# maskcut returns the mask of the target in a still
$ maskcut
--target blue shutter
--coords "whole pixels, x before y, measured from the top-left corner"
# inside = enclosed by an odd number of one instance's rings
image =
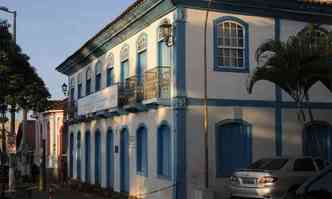
[[[120,77],[121,82],[125,82],[126,80],[129,76],[129,62],[127,59],[125,62],[124,60],[121,64],[121,79]]]
[[[107,136],[107,185],[108,187],[112,187],[113,180],[113,135],[112,130],[109,130]]]
[[[230,123],[225,123],[217,127],[216,136],[216,149],[217,167],[216,165],[217,171],[217,177],[223,177],[230,176],[234,170],[239,169],[246,168],[250,164],[251,160],[251,143],[250,128],[248,125],[241,122],[228,122]]]
[[[78,84],[78,98],[79,100],[82,96],[82,84]]]
[[[142,81],[144,78],[144,73],[146,69],[147,65],[147,62],[146,51],[143,51],[139,53],[138,56],[137,69],[136,74],[139,81]]]
[[[86,80],[86,96],[90,95],[91,91],[91,79],[87,79],[89,80]]]
[[[142,172],[142,143],[143,145],[142,140],[142,133],[141,128],[140,128],[137,133],[137,172]]]
[[[81,179],[81,136],[80,132],[78,132],[77,137],[77,175],[78,179]]]
[[[90,183],[90,132],[88,131],[86,132],[85,143],[85,181],[86,183]]]
[[[120,191],[123,192],[129,192],[129,145],[128,141],[129,137],[129,134],[127,129],[123,129],[121,132],[120,141]]]
[[[114,79],[113,75],[114,77],[113,67],[109,67],[107,70],[107,86],[111,86],[113,83],[113,77]]]
[[[96,75],[96,81],[95,90],[96,92],[100,91],[101,87],[101,74],[100,73]]]
[[[101,146],[100,139],[101,137],[100,132],[101,131],[97,130],[95,136],[95,184],[101,184],[101,174],[100,176],[101,168]]]
[[[158,146],[157,148],[158,152],[158,175],[165,177],[171,177],[171,141],[170,130],[168,126],[161,126],[158,130],[158,142],[157,140]]]
[[[69,171],[70,169],[69,173],[70,177],[73,177],[73,167],[74,169],[73,165],[74,167],[73,162],[73,155],[74,157],[73,152],[74,140],[74,136],[72,132],[70,135],[70,140],[69,153],[69,157],[70,155],[69,160],[70,167]]]

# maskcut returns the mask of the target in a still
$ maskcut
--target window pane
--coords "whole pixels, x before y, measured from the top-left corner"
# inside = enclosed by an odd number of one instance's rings
[[[113,74],[114,76],[113,71],[113,67],[109,67],[107,70],[107,86],[111,86],[113,83]]]
[[[255,162],[248,167],[250,169],[268,170],[278,170],[282,168],[288,161],[288,159],[262,159]]]
[[[312,159],[308,158],[305,158],[301,159],[297,159],[294,164],[294,171],[301,171],[305,172],[310,171],[314,171],[316,170],[314,165]]]

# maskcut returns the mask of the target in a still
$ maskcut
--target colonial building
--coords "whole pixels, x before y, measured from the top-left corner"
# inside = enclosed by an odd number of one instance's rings
[[[204,73],[204,23],[208,4],[206,0],[138,0],[57,67],[58,71],[69,77],[71,106],[70,115],[68,155],[68,171],[71,177],[85,182],[111,188],[117,191],[144,198],[201,198],[205,176],[203,119]],[[312,149],[317,146],[310,136],[315,132],[326,153],[323,155],[327,159],[332,159],[331,135],[332,113],[332,94],[321,84],[315,85],[310,92],[313,110],[317,122],[302,125],[298,120],[296,106],[290,97],[270,82],[262,81],[257,84],[252,95],[247,92],[247,82],[250,75],[256,68],[255,51],[264,42],[270,39],[287,40],[289,36],[296,34],[310,23],[324,24],[323,29],[332,30],[332,7],[319,2],[294,0],[283,1],[267,0],[251,0],[243,1],[219,0],[212,3],[208,21],[207,36],[209,133],[208,133],[209,193],[213,193],[217,199],[224,196],[225,179],[234,169],[245,167],[251,162],[263,157],[287,155],[315,155]]]
[[[35,142],[36,148],[34,152],[34,161],[37,165],[41,166],[43,158],[43,150],[45,150],[45,158],[46,168],[52,171],[55,176],[59,175],[58,171],[61,166],[61,156],[63,153],[63,144],[65,141],[64,136],[66,137],[64,129],[64,112],[66,101],[64,100],[57,100],[53,101],[50,101],[48,108],[45,112],[37,113],[33,115],[36,119],[35,128]],[[43,147],[43,142],[45,142],[45,147]]]

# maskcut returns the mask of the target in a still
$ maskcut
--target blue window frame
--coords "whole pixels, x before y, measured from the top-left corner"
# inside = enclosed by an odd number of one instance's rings
[[[107,142],[106,149],[107,159],[106,157],[107,165],[107,187],[111,188],[112,186],[113,188],[113,164],[114,166],[113,151],[113,133],[112,129],[109,129],[107,132]]]
[[[249,25],[241,19],[234,17],[228,16],[227,16],[216,19],[214,22],[214,67],[215,71],[236,72],[242,72],[249,73]]]
[[[251,163],[252,155],[251,127],[251,125],[244,121],[235,119],[237,120],[226,120],[221,122],[216,125],[216,171],[217,177],[225,177],[229,176],[237,169],[242,169],[247,167]]]
[[[168,125],[163,124],[158,128],[157,141],[157,171],[158,176],[164,177],[167,178],[171,178],[171,136],[170,129]]]
[[[106,81],[107,87],[112,86],[114,82],[114,59],[113,54],[110,54],[108,57],[107,72],[106,77]]]
[[[147,35],[148,34],[144,33],[138,38],[136,46],[137,50],[137,60],[136,75],[139,82],[142,82],[144,79],[144,72],[146,71],[147,65]]]
[[[136,153],[137,157],[137,174],[145,176],[149,175],[148,174],[148,143],[147,139],[148,139],[147,135],[147,131],[146,127],[142,126],[137,129],[136,137],[137,139],[137,149]]]
[[[162,67],[167,67],[172,66],[172,48],[167,46],[167,45],[162,32],[160,31],[163,31],[159,28],[157,32],[158,44],[158,65]]]
[[[121,63],[120,80],[121,83],[125,83],[126,81],[129,77],[129,47],[130,46],[126,45],[121,49],[120,55]]]
[[[89,67],[86,72],[86,96],[90,95],[91,93],[91,71]]]
[[[75,78],[71,78],[70,83],[70,100],[73,101],[74,101],[75,93]]]
[[[101,62],[98,61],[95,66],[95,92],[97,92],[101,90]]]
[[[81,134],[79,131],[77,134],[77,143],[76,141],[77,147],[77,152],[76,150],[77,156],[76,154],[77,160],[76,160],[77,162],[77,178],[80,179],[81,179]]]
[[[78,76],[77,83],[78,81],[77,88],[78,94],[78,98],[79,100],[82,96],[82,73],[79,73]]]

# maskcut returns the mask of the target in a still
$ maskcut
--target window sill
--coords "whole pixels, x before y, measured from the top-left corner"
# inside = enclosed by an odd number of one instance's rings
[[[229,72],[244,73],[249,73],[249,67],[241,68],[235,68],[220,66],[215,66],[214,69],[214,71],[223,72]]]

